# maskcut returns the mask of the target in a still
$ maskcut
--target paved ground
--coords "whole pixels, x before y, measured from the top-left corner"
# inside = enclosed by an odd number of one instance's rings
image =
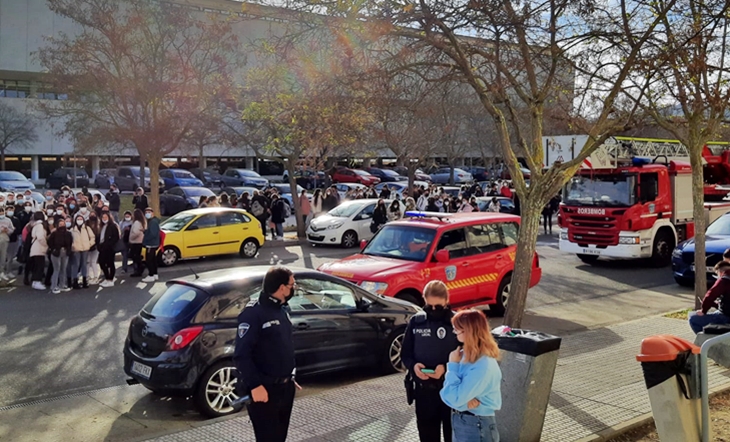
[[[0,371],[0,440],[16,442],[39,440],[81,441],[126,440],[165,431],[175,431],[196,425],[201,421],[188,400],[155,397],[140,387],[126,387],[121,352],[130,319],[151,296],[164,288],[164,283],[148,284],[122,279],[123,283],[111,289],[97,288],[58,295],[30,290],[16,286],[0,289]],[[599,261],[595,266],[584,265],[574,256],[559,253],[554,237],[541,237],[538,248],[544,273],[541,283],[530,291],[525,327],[564,335],[685,307],[692,305],[692,294],[674,285],[668,269],[652,269],[636,263]],[[174,267],[161,270],[161,279],[166,280],[196,272],[235,266],[278,263],[314,268],[325,262],[352,254],[353,250],[292,245],[288,244],[266,245],[257,258],[249,261],[228,257],[184,262]],[[364,370],[321,379],[307,379],[305,384],[307,394],[314,394],[373,377],[374,373]]]
[[[643,337],[655,334],[666,333],[692,338],[685,321],[658,317],[654,317],[579,333],[566,337],[563,342],[541,440],[545,442],[564,442],[580,440],[599,440],[598,432],[642,416],[651,411],[640,365],[634,358],[638,351]],[[332,391],[295,400],[289,441],[326,442],[382,442],[387,441],[418,442],[414,411],[405,402],[401,374],[361,382]],[[248,417],[244,415],[157,438],[153,442],[255,441]],[[730,388],[730,371],[713,365],[710,372],[710,389]],[[501,433],[501,441],[506,442],[516,441],[509,434]]]

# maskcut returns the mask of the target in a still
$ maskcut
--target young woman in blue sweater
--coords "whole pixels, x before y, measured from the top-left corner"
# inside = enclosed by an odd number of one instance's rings
[[[499,348],[491,334],[488,322],[484,314],[472,309],[456,313],[452,320],[454,332],[462,346],[451,353],[449,359],[443,387],[440,393],[442,400],[453,409],[452,420],[453,442],[500,442],[495,419],[495,411],[501,409],[501,371],[497,362],[499,358]]]

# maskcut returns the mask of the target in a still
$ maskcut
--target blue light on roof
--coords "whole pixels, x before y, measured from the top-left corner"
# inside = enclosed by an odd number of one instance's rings
[[[636,167],[641,167],[645,165],[651,164],[651,159],[646,157],[633,157],[632,160],[632,165]]]

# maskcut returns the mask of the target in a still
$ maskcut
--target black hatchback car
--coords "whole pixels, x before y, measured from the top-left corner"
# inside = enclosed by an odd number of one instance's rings
[[[45,187],[47,189],[59,189],[64,185],[72,187],[84,187],[89,185],[89,176],[85,170],[80,168],[64,167],[66,168],[60,168],[54,171],[50,176],[46,178]]]
[[[234,353],[238,316],[248,302],[258,298],[267,266],[218,270],[167,282],[167,291],[155,295],[132,320],[124,348],[124,373],[147,388],[160,394],[192,396],[196,406],[205,416],[216,417],[234,413],[231,402],[237,398],[235,389],[237,374],[232,359]],[[296,356],[297,375],[301,376],[367,365],[380,366],[386,373],[402,370],[400,354],[405,327],[411,315],[419,311],[418,307],[404,301],[372,294],[342,279],[309,269],[293,269],[297,283],[295,295],[289,302]]]

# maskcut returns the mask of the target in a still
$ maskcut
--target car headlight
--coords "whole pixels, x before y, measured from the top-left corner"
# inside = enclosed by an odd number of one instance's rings
[[[338,229],[343,226],[344,223],[343,222],[340,222],[332,224],[327,227],[328,230],[334,230]]]
[[[561,231],[560,234],[560,240],[565,240],[566,242],[569,238],[568,237],[568,232],[566,231]]]
[[[675,248],[672,253],[672,257],[677,258],[681,258],[682,254],[682,250],[678,248]]]
[[[363,289],[373,293],[380,294],[384,294],[388,287],[388,283],[368,281],[363,281],[360,285]]]
[[[640,238],[637,236],[620,236],[619,239],[619,244],[640,244]]]

